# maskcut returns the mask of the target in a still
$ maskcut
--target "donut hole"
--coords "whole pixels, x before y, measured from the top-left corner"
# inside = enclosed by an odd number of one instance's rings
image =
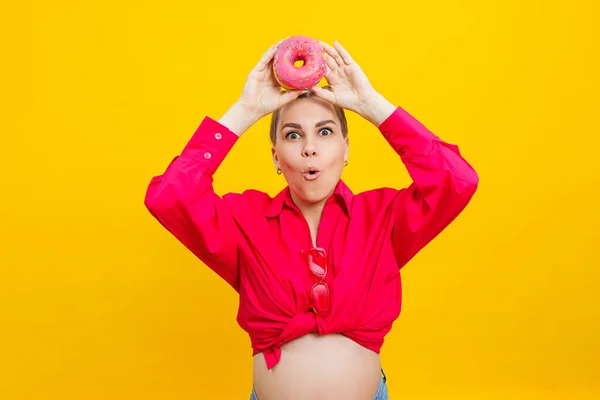
[[[294,62],[294,66],[297,68],[300,68],[301,67],[305,64],[304,60],[300,59],[301,60],[297,60]]]

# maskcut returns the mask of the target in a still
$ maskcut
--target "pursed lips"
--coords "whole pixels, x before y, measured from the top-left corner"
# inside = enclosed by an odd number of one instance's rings
[[[320,175],[322,173],[317,168],[313,167],[309,167],[306,172],[303,173],[303,176],[305,180],[312,181],[316,180]]]

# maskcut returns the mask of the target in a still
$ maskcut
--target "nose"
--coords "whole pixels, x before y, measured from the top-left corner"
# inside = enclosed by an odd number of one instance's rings
[[[315,156],[318,154],[317,153],[314,141],[309,140],[307,141],[306,141],[304,146],[302,150],[302,156],[305,157],[310,157]]]

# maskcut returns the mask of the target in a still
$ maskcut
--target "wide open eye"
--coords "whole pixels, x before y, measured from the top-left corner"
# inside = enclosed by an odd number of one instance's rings
[[[328,128],[324,128],[319,131],[319,133],[320,135],[325,136],[331,135],[334,132],[330,129]]]
[[[285,137],[288,139],[296,139],[300,138],[300,137],[299,133],[295,131],[290,131],[292,132],[288,132]]]

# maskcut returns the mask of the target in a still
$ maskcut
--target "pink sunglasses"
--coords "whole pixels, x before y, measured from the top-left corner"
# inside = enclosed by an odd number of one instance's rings
[[[324,317],[329,315],[331,310],[331,298],[328,284],[324,281],[327,273],[327,262],[326,253],[323,248],[315,247],[306,252],[302,251],[306,258],[309,268],[314,275],[320,279],[320,281],[315,283],[311,288],[311,292],[313,299],[314,307],[314,311],[318,314]]]

